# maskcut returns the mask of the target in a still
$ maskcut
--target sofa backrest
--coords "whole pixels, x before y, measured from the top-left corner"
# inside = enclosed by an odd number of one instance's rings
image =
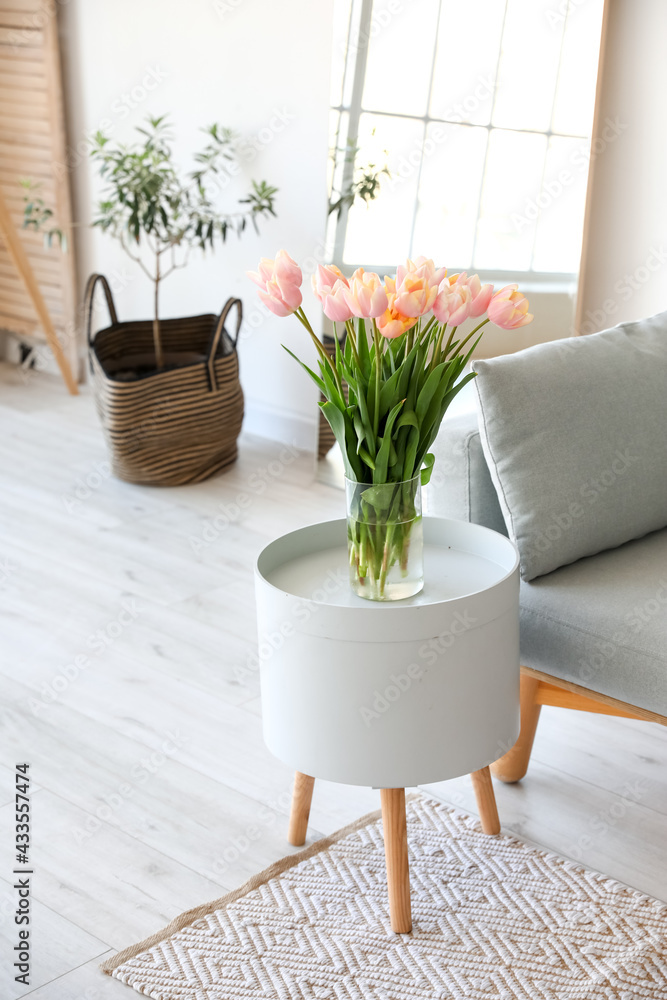
[[[477,378],[473,381],[479,400],[481,443],[509,533],[519,549],[522,578],[528,581],[574,561],[620,545],[667,526],[667,312],[595,334],[546,343],[516,353],[473,363]]]

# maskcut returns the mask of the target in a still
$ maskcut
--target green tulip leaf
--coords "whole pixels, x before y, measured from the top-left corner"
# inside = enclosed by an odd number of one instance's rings
[[[406,481],[412,479],[415,474],[415,462],[419,445],[420,437],[420,433],[418,428],[412,427],[409,432],[404,461],[402,478]]]
[[[375,470],[375,462],[365,447],[361,446],[359,449],[359,454],[362,459],[371,470]]]
[[[380,419],[383,419],[386,415],[401,398],[406,398],[399,395],[399,382],[402,370],[399,368],[392,374],[386,382],[382,385],[380,393],[379,413]]]
[[[324,381],[304,363],[291,351],[284,345],[282,345],[288,354],[297,361],[300,366],[304,369],[320,389],[323,394],[326,394]]]
[[[421,470],[421,486],[427,486],[431,478],[435,457],[431,452],[424,457],[423,463],[423,467]]]
[[[397,430],[405,426],[410,426],[419,429],[419,423],[416,415],[414,411],[410,410],[411,411],[404,411],[400,416],[396,424],[396,428]]]
[[[356,461],[356,448],[348,449],[347,444],[349,435],[348,430],[349,420],[346,421],[346,416],[330,401],[319,403],[325,417],[329,423],[340,448],[344,463],[347,478],[358,481],[362,473],[361,463]],[[352,427],[352,438],[355,432]]]
[[[362,446],[366,438],[366,431],[358,408],[355,408],[353,419],[354,428],[357,436],[357,453],[359,454]]]
[[[391,437],[394,424],[403,405],[404,401],[402,400],[394,406],[389,415],[386,422],[382,438],[377,453],[375,461],[375,468],[373,476],[373,484],[383,484],[386,480],[387,469],[389,462],[391,447]]]

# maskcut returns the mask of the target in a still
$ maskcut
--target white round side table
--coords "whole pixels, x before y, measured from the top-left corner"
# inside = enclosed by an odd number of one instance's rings
[[[272,753],[296,771],[288,838],[296,847],[304,844],[315,777],[380,788],[392,928],[401,934],[411,931],[411,917],[404,788],[471,773],[484,832],[495,835],[500,830],[489,766],[515,744],[519,731],[519,566],[516,549],[506,536],[472,523],[424,517],[425,587],[419,594],[398,602],[372,602],[354,595],[348,581],[346,521],[342,519],[311,525],[277,538],[260,553],[255,570],[264,740]]]

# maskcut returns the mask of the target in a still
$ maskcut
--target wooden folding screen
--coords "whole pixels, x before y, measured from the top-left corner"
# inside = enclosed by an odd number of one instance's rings
[[[10,330],[30,343],[49,341],[49,316],[70,366],[76,373],[77,357],[74,264],[71,243],[67,253],[56,245],[46,249],[42,235],[23,229],[24,192],[20,182],[24,177],[40,185],[39,194],[54,210],[56,223],[67,233],[72,222],[68,182],[69,166],[65,133],[55,0],[0,0],[0,192],[13,227],[10,235],[0,227],[0,329]],[[72,391],[72,385],[61,362],[61,370]],[[23,265],[16,259],[23,250]]]

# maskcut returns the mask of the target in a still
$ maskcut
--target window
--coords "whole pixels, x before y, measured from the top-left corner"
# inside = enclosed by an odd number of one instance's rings
[[[347,269],[361,265],[387,271],[407,255],[425,253],[453,270],[472,269],[502,280],[504,273],[534,281],[573,281],[579,265],[603,0],[337,0],[331,109],[331,144],[337,151],[330,181],[339,192],[352,180],[354,166],[344,152],[348,145],[358,147],[357,164],[386,162],[392,176],[382,178],[380,195],[367,206],[361,201],[330,217],[329,238],[334,262]]]

